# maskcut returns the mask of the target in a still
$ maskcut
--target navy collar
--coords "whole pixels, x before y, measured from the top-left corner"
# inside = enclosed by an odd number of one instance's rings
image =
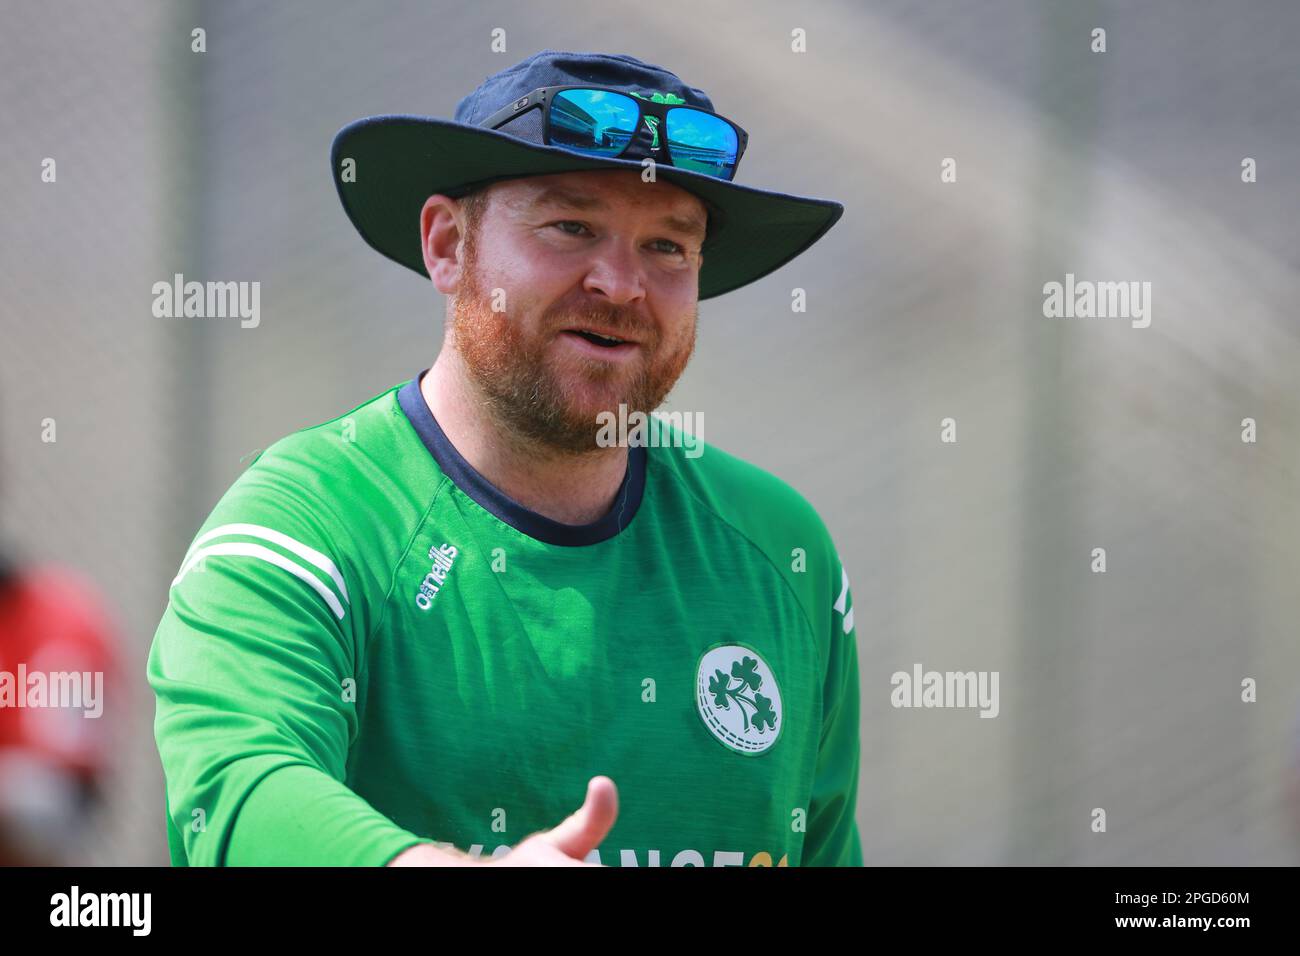
[[[614,537],[630,524],[640,505],[645,485],[647,454],[643,445],[629,447],[627,470],[610,511],[595,522],[579,525],[561,523],[526,508],[493,485],[468,463],[447,437],[433,415],[420,390],[420,382],[427,369],[402,386],[398,393],[398,403],[443,472],[460,490],[490,513],[517,530],[544,543],[568,546],[591,545]]]

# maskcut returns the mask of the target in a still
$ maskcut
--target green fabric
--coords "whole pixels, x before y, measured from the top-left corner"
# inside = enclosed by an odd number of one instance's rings
[[[671,93],[652,92],[650,96],[646,96],[641,93],[632,91],[628,91],[630,95],[642,99],[648,100],[654,102],[672,105],[677,104],[684,104],[686,100]]]
[[[681,447],[649,447],[644,499],[629,526],[607,541],[576,548],[547,544],[525,535],[484,510],[443,474],[396,402],[396,386],[336,420],[290,435],[263,452],[222,497],[196,537],[195,554],[208,553],[175,582],[149,654],[147,677],[157,697],[155,733],[164,771],[169,847],[175,865],[303,864],[379,865],[422,839],[485,855],[503,852],[533,831],[555,825],[581,804],[590,775],[607,774],[619,786],[619,818],[595,855],[606,865],[862,865],[855,813],[859,759],[858,671],[851,594],[829,533],[812,507],[784,482],[709,445],[694,459]],[[758,753],[739,752],[717,736],[700,713],[703,699],[724,716],[742,715]],[[709,693],[699,694],[702,655],[717,645],[740,645],[731,673],[708,673]],[[774,679],[761,681],[753,660],[761,660]]]

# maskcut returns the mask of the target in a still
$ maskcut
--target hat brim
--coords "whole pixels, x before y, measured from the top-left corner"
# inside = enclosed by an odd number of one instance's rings
[[[440,193],[454,196],[472,186],[503,179],[565,172],[615,168],[642,169],[640,160],[590,158],[562,148],[529,143],[508,134],[432,117],[384,114],[349,123],[335,136],[330,154],[333,176],[344,210],[367,243],[382,254],[426,277],[419,232],[419,213],[428,196]],[[805,251],[832,227],[844,211],[839,202],[758,189],[660,163],[655,176],[694,193],[721,211],[721,223],[712,224],[700,271],[698,297],[702,300],[729,292],[765,276]],[[355,181],[342,181],[343,160],[354,160]]]

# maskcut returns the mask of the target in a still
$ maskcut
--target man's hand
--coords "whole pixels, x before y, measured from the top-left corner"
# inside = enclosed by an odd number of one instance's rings
[[[601,843],[615,822],[618,810],[617,788],[608,776],[597,776],[590,779],[584,804],[557,826],[528,836],[509,852],[499,859],[479,861],[459,851],[446,851],[428,843],[409,848],[389,862],[388,866],[431,866],[482,865],[515,866],[600,866],[583,862],[585,857]]]

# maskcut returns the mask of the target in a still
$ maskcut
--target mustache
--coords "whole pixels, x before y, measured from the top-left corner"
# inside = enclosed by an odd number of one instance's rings
[[[616,334],[623,333],[629,338],[647,341],[657,338],[657,329],[652,321],[648,321],[632,310],[589,306],[557,310],[554,319],[550,324],[553,332],[558,333],[568,329],[585,326],[595,326],[606,329]]]

